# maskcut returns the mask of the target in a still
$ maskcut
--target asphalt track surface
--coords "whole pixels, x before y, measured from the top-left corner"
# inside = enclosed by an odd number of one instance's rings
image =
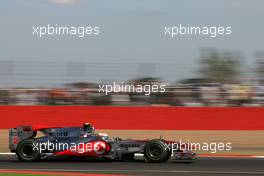
[[[175,162],[171,161],[167,163],[146,163],[141,160],[131,162],[107,161],[83,160],[78,160],[68,159],[64,160],[60,159],[53,159],[45,160],[37,162],[30,163],[20,162],[15,159],[15,156],[4,156],[0,155],[0,169],[11,170],[29,170],[34,171],[67,172],[94,173],[103,174],[111,174],[134,175],[149,175],[153,176],[158,175],[168,175],[197,176],[206,175],[204,176],[217,175],[223,175],[227,176],[232,175],[232,176],[237,175],[264,175],[264,158],[199,158],[192,163]]]

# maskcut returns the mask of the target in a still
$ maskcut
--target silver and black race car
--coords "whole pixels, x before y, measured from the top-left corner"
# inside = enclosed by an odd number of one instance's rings
[[[20,126],[15,128],[11,128],[9,132],[9,148],[11,152],[16,153],[18,159],[22,161],[34,161],[51,156],[66,156],[81,157],[99,159],[124,160],[134,160],[135,154],[143,155],[145,162],[165,162],[170,159],[177,160],[186,160],[190,161],[196,159],[196,154],[192,152],[189,146],[182,147],[183,144],[179,144],[178,142],[168,141],[162,139],[144,140],[123,139],[116,137],[111,138],[106,134],[99,133],[95,134],[94,129],[89,123],[85,123],[82,127],[64,127],[30,126]]]

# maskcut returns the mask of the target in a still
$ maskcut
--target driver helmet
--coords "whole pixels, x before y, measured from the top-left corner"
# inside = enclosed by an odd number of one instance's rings
[[[86,123],[83,123],[83,129],[85,132],[92,133],[94,131],[94,127],[88,122],[84,122]]]

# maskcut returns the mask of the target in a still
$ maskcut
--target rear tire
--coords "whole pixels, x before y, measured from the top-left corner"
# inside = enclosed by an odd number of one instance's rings
[[[168,149],[166,149],[166,146],[164,142],[163,144],[163,141],[155,139],[150,141],[146,144],[144,152],[144,156],[147,162],[158,163],[167,161],[169,159],[168,156],[168,155],[171,156],[167,153],[170,153]]]
[[[36,143],[35,141],[31,139],[27,139],[22,141],[18,144],[17,151],[16,150],[17,157],[20,161],[24,161],[28,162],[37,161],[39,158],[40,160],[40,155],[39,150],[34,149],[34,145],[36,145]]]

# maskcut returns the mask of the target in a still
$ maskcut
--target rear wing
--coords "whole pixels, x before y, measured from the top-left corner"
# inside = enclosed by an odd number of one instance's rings
[[[18,143],[22,141],[23,140],[27,139],[34,138],[36,134],[36,131],[33,130],[31,126],[20,126],[18,127],[9,129],[9,148],[11,152],[15,152],[17,148]]]

